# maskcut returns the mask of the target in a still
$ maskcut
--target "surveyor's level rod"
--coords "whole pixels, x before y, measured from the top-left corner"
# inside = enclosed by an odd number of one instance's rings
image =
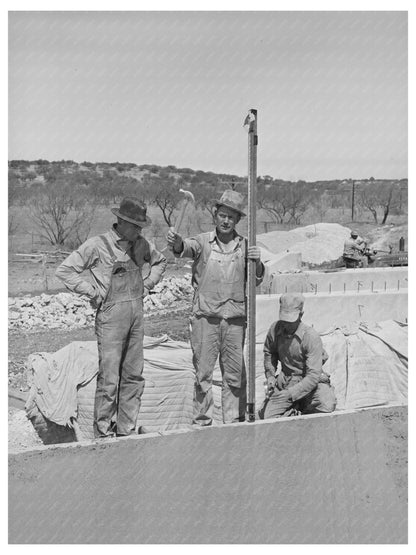
[[[247,410],[249,422],[255,422],[255,380],[256,376],[255,361],[256,333],[255,327],[256,319],[256,264],[255,260],[248,260],[247,306],[247,329],[246,360],[248,375]],[[249,125],[248,132],[248,246],[256,246],[256,203],[257,175],[257,145],[258,141],[257,132],[257,109],[251,109],[246,119]]]

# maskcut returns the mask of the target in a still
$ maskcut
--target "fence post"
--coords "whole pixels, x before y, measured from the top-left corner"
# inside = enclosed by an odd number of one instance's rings
[[[42,256],[42,265],[43,271],[44,287],[46,291],[48,291],[48,287],[47,268],[47,264],[46,266],[47,260],[47,256],[48,255],[44,254]]]

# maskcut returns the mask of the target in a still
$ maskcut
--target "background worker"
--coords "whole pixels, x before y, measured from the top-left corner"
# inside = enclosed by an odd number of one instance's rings
[[[212,379],[214,367],[218,356],[222,375],[222,414],[224,424],[245,420],[246,400],[246,376],[243,353],[246,324],[246,287],[247,259],[256,260],[256,279],[258,286],[263,279],[264,267],[260,259],[260,248],[253,246],[247,248],[247,240],[236,232],[235,228],[243,215],[244,197],[235,190],[226,190],[219,201],[214,201],[214,213],[215,229],[192,238],[184,239],[171,228],[167,238],[175,256],[189,257],[193,259],[192,280],[194,295],[191,322],[191,342],[196,378],[194,393],[194,423],[202,426],[211,424],[213,413]]]
[[[335,411],[336,401],[335,394],[328,375],[322,371],[323,360],[327,358],[319,334],[311,327],[302,322],[304,299],[303,295],[285,294],[280,297],[279,319],[270,326],[264,345],[264,364],[269,398],[260,414],[260,418],[272,418],[282,416],[294,409],[298,410],[302,413],[331,412]],[[275,376],[279,360],[281,364],[281,371]]]
[[[55,272],[69,290],[87,296],[96,309],[96,332],[98,344],[99,366],[94,411],[94,432],[96,437],[107,437],[113,435],[112,421],[116,414],[115,433],[120,436],[131,434],[135,429],[144,387],[143,368],[143,297],[161,280],[166,268],[166,259],[141,234],[141,229],[152,222],[146,214],[146,205],[136,198],[124,198],[119,209],[111,209],[117,217],[117,222],[107,233],[89,239],[65,259]]]
[[[366,246],[366,242],[363,238],[359,236],[357,232],[353,230],[349,238],[345,241],[344,246],[343,258],[347,268],[355,268],[361,266],[367,266],[367,259],[364,255],[365,250]]]

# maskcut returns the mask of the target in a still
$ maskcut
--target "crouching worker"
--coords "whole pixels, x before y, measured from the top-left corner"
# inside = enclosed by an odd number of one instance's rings
[[[87,296],[97,310],[95,329],[98,343],[99,365],[94,410],[94,437],[125,436],[135,431],[144,386],[143,369],[143,297],[161,280],[166,268],[166,259],[141,234],[141,229],[152,222],[146,214],[146,205],[136,198],[124,198],[119,209],[111,209],[117,217],[117,223],[106,233],[89,239],[65,259],[55,272],[69,290]],[[112,424],[116,418],[115,429]]]
[[[236,232],[235,227],[243,216],[244,198],[237,191],[229,190],[223,193],[222,198],[214,202],[215,229],[192,238],[184,239],[171,229],[168,234],[168,242],[176,256],[190,257],[194,260],[192,270],[192,284],[194,288],[194,295],[191,322],[191,342],[196,378],[194,392],[194,424],[202,426],[212,425],[213,409],[212,379],[215,364],[218,357],[222,374],[222,388],[221,392],[223,423],[231,423],[245,420],[246,402],[246,376],[243,353],[246,324],[246,276],[248,259],[256,260],[256,281],[259,286],[264,276],[264,267],[260,259],[260,249],[255,246],[247,247],[247,240]]]
[[[336,401],[335,394],[328,375],[322,371],[322,365],[327,359],[327,355],[324,349],[319,334],[311,327],[305,324],[301,320],[303,314],[304,298],[301,294],[285,294],[280,297],[279,320],[273,323],[268,332],[264,346],[264,364],[267,383],[267,394],[265,403],[259,413],[260,418],[275,418],[293,414],[328,413],[335,411]],[[278,360],[281,364],[281,371],[276,375]]]

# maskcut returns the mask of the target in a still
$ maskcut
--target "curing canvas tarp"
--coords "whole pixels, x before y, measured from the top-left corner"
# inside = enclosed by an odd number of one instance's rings
[[[321,336],[325,348],[329,357],[323,369],[330,375],[337,396],[337,410],[351,409],[390,404],[407,404],[407,377],[408,369],[407,346],[408,326],[391,320],[385,322],[356,324],[347,328],[338,328]],[[44,417],[57,424],[70,425],[72,417],[77,419],[83,439],[91,439],[93,435],[92,427],[95,386],[98,367],[98,355],[96,343],[92,342],[74,342],[53,354],[45,353],[35,353],[29,357],[32,379],[32,385],[26,408],[28,415],[36,408]],[[145,384],[138,424],[145,426],[150,432],[187,428],[192,425],[194,371],[190,345],[185,342],[172,341],[166,336],[159,338],[145,337],[144,360],[144,370]],[[264,399],[263,343],[256,344],[256,408],[260,407]],[[215,423],[221,423],[221,372],[217,364],[213,377],[214,415]]]
[[[45,418],[57,424],[71,426],[71,418],[77,419],[83,439],[91,439],[93,435],[93,413],[96,378],[98,370],[98,354],[96,341],[81,342],[77,341],[69,344],[55,353],[35,353],[29,357],[31,380],[32,384],[26,408],[29,418],[39,410]],[[194,373],[191,350],[188,343],[168,340],[167,335],[160,338],[144,337],[144,365],[145,389],[143,395],[138,424],[144,426],[150,431],[161,431],[186,427],[192,423],[192,416]]]

